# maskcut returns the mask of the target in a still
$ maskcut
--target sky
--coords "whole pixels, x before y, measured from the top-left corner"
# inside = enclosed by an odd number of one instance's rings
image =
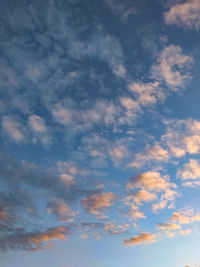
[[[0,0],[0,7],[0,267],[161,267],[200,267],[199,243],[200,239],[200,92],[200,0],[33,0]]]

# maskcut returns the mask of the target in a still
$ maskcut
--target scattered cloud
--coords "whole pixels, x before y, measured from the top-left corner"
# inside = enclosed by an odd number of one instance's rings
[[[183,180],[192,180],[199,179],[200,177],[200,165],[198,161],[199,160],[192,159],[191,158],[187,164],[186,162],[183,166],[183,169],[179,169],[177,172],[177,177],[179,177]]]
[[[58,227],[50,228],[45,231],[41,232],[42,231],[30,232],[22,232],[18,231],[14,236],[9,236],[5,237],[2,239],[0,239],[0,248],[1,250],[14,249],[22,249],[30,251],[36,251],[40,250],[44,248],[44,243],[49,242],[52,240],[64,240],[66,239],[66,235],[70,232],[68,227],[64,226],[60,226]]]
[[[174,90],[175,91],[179,88],[183,88],[185,87],[185,83],[191,78],[187,71],[191,66],[193,62],[193,58],[184,54],[183,54],[182,50],[180,46],[170,45],[166,47],[161,51],[157,60],[157,64],[153,65],[151,69],[152,75],[153,78],[158,80],[160,83],[163,82],[168,86],[170,90]]]
[[[176,186],[175,184],[170,182],[168,176],[160,177],[160,173],[153,171],[149,172],[143,173],[138,176],[130,178],[128,183],[127,184],[127,188],[130,190],[135,190],[139,188],[141,189],[137,192],[133,191],[129,194],[134,194],[133,200],[135,203],[140,205],[143,202],[151,202],[155,200],[159,200],[157,201],[159,202],[152,204],[152,208],[155,213],[157,210],[165,208],[168,204],[170,202],[172,203],[169,205],[172,205],[174,201],[178,194],[176,190]]]
[[[172,213],[174,214],[170,217],[170,221],[174,222],[178,222],[180,224],[190,224],[197,221],[200,221],[200,214],[198,214],[194,215],[194,213],[192,209],[185,209],[187,210],[182,210]]]
[[[186,0],[186,1],[182,3],[178,3],[171,7],[169,11],[165,12],[164,15],[165,23],[168,25],[172,25],[174,24],[183,27],[185,27],[198,30],[200,25],[200,1],[198,0]]]
[[[4,115],[2,119],[2,126],[3,130],[14,142],[19,143],[24,142],[26,138],[26,132],[25,128],[22,123],[21,123],[19,119],[12,115]]]
[[[144,164],[150,161],[151,162],[163,162],[168,161],[169,157],[169,155],[168,151],[161,146],[162,145],[156,144],[152,146],[153,147],[147,146],[144,151],[144,152],[136,154],[135,158],[131,164],[128,165],[131,167],[135,167],[139,168],[144,166]]]
[[[64,223],[65,222],[73,222],[75,218],[76,213],[61,199],[55,198],[52,199],[52,200],[48,202],[47,207],[47,212],[56,216],[60,219],[60,221]]]
[[[116,195],[114,193],[110,192],[108,193],[99,193],[91,195],[89,197],[82,200],[82,204],[87,210],[93,214],[95,214],[98,218],[98,216],[101,217],[103,216],[102,212],[113,205],[113,201],[116,199]]]
[[[158,237],[154,234],[152,234],[143,232],[141,233],[137,236],[133,237],[129,239],[124,239],[123,242],[125,246],[127,246],[138,245],[142,243],[146,243],[148,244],[156,242],[156,237]]]
[[[158,101],[156,100],[160,100],[164,98],[164,96],[162,92],[159,88],[159,84],[158,82],[150,83],[136,82],[132,82],[131,84],[130,82],[128,89],[129,87],[130,92],[131,92],[136,96],[137,100],[138,103],[143,106],[155,104]]]

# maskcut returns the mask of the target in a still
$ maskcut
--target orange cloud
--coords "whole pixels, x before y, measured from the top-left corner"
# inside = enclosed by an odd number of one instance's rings
[[[136,236],[129,239],[124,239],[123,241],[124,245],[128,246],[137,245],[143,243],[152,243],[156,241],[156,235],[154,234],[147,233],[143,232],[145,233],[140,233],[139,236]]]
[[[90,212],[98,216],[100,216],[102,215],[101,212],[106,209],[113,205],[113,200],[116,199],[116,195],[114,193],[110,192],[108,193],[99,193],[91,195],[89,197],[82,200],[82,205]]]
[[[185,210],[172,213],[174,214],[170,217],[170,221],[174,222],[178,222],[180,224],[188,224],[198,221],[200,221],[200,214],[196,214],[196,215],[193,214],[193,210],[192,209],[189,209]]]
[[[165,231],[174,230],[181,229],[181,226],[177,224],[173,223],[161,223],[157,224],[157,225],[160,230]]]
[[[31,242],[35,244],[36,245],[40,245],[44,242],[48,242],[53,239],[58,240],[64,240],[66,239],[67,227],[65,226],[59,226],[61,227],[52,228],[48,230],[45,232],[35,234],[31,234],[29,238],[30,238]]]
[[[156,194],[149,192],[145,190],[141,190],[137,192],[133,199],[134,199],[134,202],[138,205],[139,205],[143,202],[150,202],[156,199],[157,198]]]
[[[75,212],[71,210],[71,209],[62,199],[54,198],[48,203],[47,210],[48,213],[56,215],[61,221],[62,222],[71,222],[73,221],[76,214]]]
[[[153,171],[150,171],[143,173],[136,177],[131,178],[128,184],[127,183],[127,188],[131,189],[134,188],[142,188],[151,191],[159,192],[166,191],[166,189],[171,187],[171,186],[175,188],[176,186],[175,184],[171,184],[169,181],[167,176],[163,177],[160,176],[160,173]]]

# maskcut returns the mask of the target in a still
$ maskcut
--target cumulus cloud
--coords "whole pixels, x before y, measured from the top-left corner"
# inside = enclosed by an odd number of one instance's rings
[[[150,202],[156,199],[157,199],[157,197],[155,193],[152,193],[145,190],[142,190],[138,191],[135,195],[133,199],[134,199],[134,201],[137,205],[141,205],[142,202]]]
[[[159,88],[159,82],[150,83],[136,82],[131,82],[128,87],[131,93],[132,92],[135,96],[136,98],[138,103],[143,106],[155,104],[157,101],[157,100],[165,98],[162,92]]]
[[[139,244],[143,243],[147,243],[147,244],[156,242],[156,235],[154,234],[143,232],[141,233],[137,236],[133,237],[129,239],[124,239],[123,242],[125,246],[139,245]]]
[[[182,210],[172,213],[174,214],[170,217],[170,221],[174,222],[178,222],[180,224],[190,224],[197,221],[200,221],[200,214],[195,214],[194,216],[194,212],[193,209],[185,209],[187,210]]]
[[[3,116],[2,121],[2,126],[3,130],[14,142],[19,143],[25,141],[26,137],[26,132],[25,128],[22,123],[21,123],[19,119],[18,120],[15,116],[9,115],[5,115],[7,116]]]
[[[127,184],[127,188],[131,190],[135,190],[131,193],[135,195],[133,199],[135,203],[140,205],[143,202],[150,202],[155,200],[158,199],[158,202],[153,204],[152,208],[155,213],[157,210],[165,208],[168,204],[169,201],[172,204],[176,197],[177,197],[176,186],[174,183],[171,183],[168,176],[160,177],[160,173],[152,171],[151,173],[150,171],[141,174],[138,176],[130,178],[128,183]],[[134,192],[137,188],[141,189],[138,191]]]
[[[60,219],[61,222],[73,222],[75,218],[76,213],[61,199],[55,198],[52,199],[52,200],[48,202],[47,207],[47,212],[56,216]]]
[[[169,11],[165,12],[164,15],[165,23],[168,25],[172,25],[174,24],[183,27],[192,28],[198,30],[200,25],[200,1],[198,0],[187,0],[183,3],[178,3],[171,7]]]
[[[187,164],[186,162],[183,166],[183,169],[179,169],[177,173],[177,176],[184,180],[195,179],[196,179],[200,178],[200,165],[198,161],[199,160],[192,159],[191,158]]]
[[[200,152],[200,122],[196,120],[192,119],[187,119],[183,120],[172,120],[166,121],[164,122],[166,126],[166,133],[161,137],[161,141],[165,143],[170,151],[172,155],[178,158],[182,157],[187,154],[185,153],[192,154],[196,154]]]
[[[24,232],[16,231],[16,234],[12,236],[7,236],[3,238],[0,238],[0,249],[4,250],[11,249],[22,249],[32,251],[39,250],[43,248],[44,248],[43,244],[52,240],[64,240],[66,239],[66,235],[70,232],[68,227],[66,226],[60,226],[58,227],[50,228],[45,231],[28,232]]]
[[[146,163],[150,161],[153,162],[157,162],[168,161],[169,157],[169,155],[168,151],[161,146],[162,145],[156,144],[151,147],[147,146],[144,151],[144,152],[136,154],[135,158],[132,163],[129,164],[130,167],[135,167],[139,168],[143,166]]]
[[[185,83],[190,77],[187,70],[191,67],[191,65],[193,62],[193,58],[184,54],[183,53],[181,47],[173,45],[170,45],[166,47],[161,51],[157,60],[157,64],[153,65],[151,70],[152,74],[152,77],[156,79],[161,82],[164,82],[170,89],[171,90],[177,90],[177,88],[183,88],[185,87]]]
[[[110,192],[108,193],[99,193],[91,195],[87,198],[83,199],[82,202],[83,207],[85,207],[88,211],[97,216],[103,217],[102,212],[113,205],[113,200],[117,199],[116,198],[116,196],[114,193]]]
[[[175,184],[170,184],[168,177],[162,177],[161,178],[160,173],[152,171],[153,172],[150,171],[143,173],[138,176],[130,178],[128,183],[127,184],[127,188],[131,189],[133,188],[137,188],[137,187],[152,191],[159,192],[166,191],[166,189],[171,187],[176,187]]]

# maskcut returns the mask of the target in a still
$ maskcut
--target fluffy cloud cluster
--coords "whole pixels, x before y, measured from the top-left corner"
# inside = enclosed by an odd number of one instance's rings
[[[160,162],[167,161],[169,158],[169,154],[167,150],[165,149],[160,145],[156,143],[156,144],[151,147],[149,146],[147,146],[143,152],[136,154],[135,158],[132,163],[129,164],[130,167],[136,167],[138,168],[143,167],[144,164],[150,161],[151,162]]]
[[[200,122],[196,120],[192,119],[187,119],[185,120],[173,120],[165,121],[167,128],[166,134],[163,135],[161,139],[168,147],[172,154],[177,157],[181,157],[185,155],[187,153],[192,154],[196,154],[200,152]]]
[[[172,213],[174,214],[170,217],[170,221],[174,222],[178,222],[180,224],[190,224],[197,221],[200,221],[200,214],[195,214],[194,216],[194,213],[192,209],[185,209],[187,210],[182,210]]]
[[[171,90],[177,90],[177,88],[184,88],[185,86],[186,81],[190,78],[190,76],[186,70],[190,67],[193,62],[193,58],[184,54],[183,53],[181,47],[173,45],[169,45],[162,50],[157,60],[157,64],[153,65],[151,70],[152,72],[152,77],[156,79],[161,82],[164,82],[170,89]]]
[[[175,199],[177,195],[176,189],[176,185],[173,183],[171,183],[168,176],[160,177],[160,173],[152,171],[151,173],[150,171],[141,174],[138,176],[130,178],[128,183],[127,184],[127,188],[132,191],[130,195],[132,199],[136,205],[137,206],[142,204],[142,202],[151,202],[158,199],[159,197],[159,202],[152,204],[152,208],[155,213],[157,210],[165,208],[170,201],[171,205]]]
[[[88,197],[82,200],[82,204],[88,211],[97,216],[101,217],[103,216],[102,212],[113,205],[113,201],[116,199],[116,195],[114,193],[110,192],[108,193],[99,193],[91,195]]]
[[[15,236],[9,237],[11,236],[6,236],[2,239],[0,241],[0,249],[4,250],[11,249],[22,249],[32,251],[36,251],[41,249],[44,248],[43,243],[47,243],[51,241],[52,240],[65,240],[67,235],[69,231],[68,227],[64,226],[60,226],[58,227],[50,228],[47,230],[42,232],[38,231],[39,232],[34,232],[26,233],[18,231]]]
[[[165,22],[167,25],[171,25],[174,24],[180,26],[191,28],[198,30],[198,29],[200,25],[200,1],[198,0],[186,0],[186,1],[182,3],[178,3],[175,5],[171,7],[169,11],[165,12],[164,16]]]

